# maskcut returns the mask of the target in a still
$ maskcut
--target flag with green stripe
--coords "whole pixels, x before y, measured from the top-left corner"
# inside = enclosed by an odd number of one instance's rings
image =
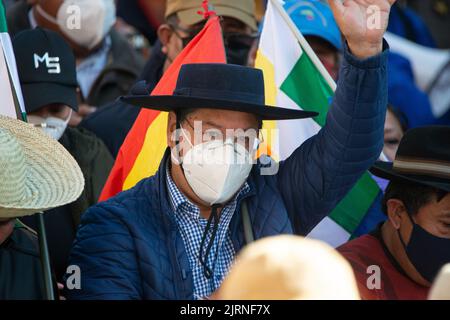
[[[1,1],[0,2],[0,96],[2,99],[0,106],[0,114],[15,118],[22,118],[25,114],[24,103],[19,80],[14,53],[10,37],[7,31],[7,24],[5,10]]]
[[[302,109],[319,112],[319,116],[313,119],[272,122],[264,123],[266,129],[278,129],[279,140],[269,142],[274,157],[280,160],[285,159],[306,140],[317,133],[325,123],[327,112],[334,94],[335,84],[309,46],[294,25],[278,0],[269,0],[259,46],[256,63],[256,67],[263,70],[265,80],[266,104],[277,105],[294,109]],[[354,232],[360,224],[380,191],[376,183],[367,172],[329,216],[319,223],[309,236],[323,240],[336,247],[349,240]]]

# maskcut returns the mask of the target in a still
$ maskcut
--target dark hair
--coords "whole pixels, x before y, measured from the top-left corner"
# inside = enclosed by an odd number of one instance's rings
[[[382,202],[382,211],[387,215],[388,212],[387,207],[387,201],[391,199],[397,199],[402,201],[407,211],[411,215],[416,215],[421,208],[429,203],[435,198],[439,203],[449,192],[440,189],[411,182],[391,181],[387,187]]]
[[[409,127],[409,123],[407,118],[405,114],[396,107],[391,104],[389,104],[387,108],[388,110],[392,112],[392,113],[396,118],[400,124],[401,127],[404,134],[408,129]]]
[[[176,117],[177,122],[181,124],[183,122],[187,119],[188,115],[192,113],[197,109],[194,108],[181,108],[175,111]]]

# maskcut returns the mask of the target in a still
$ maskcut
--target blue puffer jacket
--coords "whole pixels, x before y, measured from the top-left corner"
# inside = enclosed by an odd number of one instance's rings
[[[280,165],[277,175],[260,175],[261,165],[255,165],[248,180],[251,191],[245,198],[247,202],[255,238],[290,233],[305,235],[334,208],[337,203],[379,156],[383,145],[383,130],[387,101],[387,81],[386,76],[387,50],[378,56],[362,61],[355,59],[346,49],[335,98],[328,114],[327,123],[317,135],[308,140]],[[183,241],[177,227],[167,193],[165,164],[161,166],[156,175],[140,182],[136,187],[89,209],[83,216],[71,254],[70,264],[79,266],[81,270],[81,290],[71,290],[66,293],[70,299],[193,299],[193,278]],[[245,244],[239,204],[230,225],[231,237],[237,253]]]

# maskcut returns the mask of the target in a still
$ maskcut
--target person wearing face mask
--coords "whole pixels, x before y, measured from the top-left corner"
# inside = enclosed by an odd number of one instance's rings
[[[118,96],[126,94],[138,77],[143,67],[143,60],[131,47],[126,40],[113,29],[116,18],[116,8],[114,0],[19,0],[7,10],[7,20],[10,34],[14,36],[21,31],[34,28],[38,26],[44,28],[52,30],[62,35],[72,49],[76,57],[77,81],[80,88],[78,99],[80,107],[77,113],[73,113],[70,126],[75,126],[88,114],[94,111],[96,107],[100,107],[115,100]]]
[[[450,261],[450,139],[450,128],[443,126],[431,126],[412,129],[407,131],[400,143],[394,162],[378,162],[371,168],[372,173],[390,181],[382,201],[382,208],[388,219],[373,232],[345,244],[338,249],[349,261],[354,268],[362,298],[367,299],[398,300],[426,299],[431,285],[441,268]],[[372,265],[379,269],[369,269]]]
[[[205,22],[202,16],[197,13],[201,8],[202,0],[167,0],[165,16],[166,21],[158,29],[158,40],[152,50],[152,54],[141,75],[140,79],[147,82],[148,91],[151,92],[167,69],[185,46],[202,28]],[[243,65],[248,65],[250,49],[256,38],[257,24],[254,16],[255,6],[253,0],[209,0],[210,4],[216,13],[221,17],[228,63]],[[102,108],[85,118],[80,126],[93,132],[104,141],[113,156],[116,156],[125,138],[136,119],[140,109],[117,101]]]
[[[325,126],[297,149],[284,161],[277,163],[266,156],[254,159],[263,136],[258,134],[263,120],[277,120],[298,119],[318,116],[313,112],[266,105],[264,79],[262,70],[237,65],[201,63],[181,65],[173,95],[151,95],[141,84],[132,89],[132,95],[120,98],[122,102],[168,113],[167,132],[167,148],[156,174],[139,182],[136,186],[90,208],[83,216],[70,256],[70,264],[78,265],[82,271],[81,290],[67,290],[68,299],[198,299],[211,296],[220,286],[236,256],[245,245],[253,240],[280,234],[306,235],[335,208],[338,203],[379,156],[383,145],[383,128],[387,103],[387,48],[383,40],[383,29],[372,30],[368,40],[365,19],[368,5],[354,0],[347,7],[336,1],[331,3],[341,29],[347,38],[340,78]],[[393,1],[370,0],[388,13]],[[382,26],[387,26],[387,15],[383,16]]]
[[[20,32],[12,41],[18,68],[19,77],[23,93],[28,122],[39,128],[55,140],[60,142],[72,155],[76,160],[81,168],[86,181],[86,186],[81,196],[72,204],[48,211],[59,214],[45,214],[49,243],[49,247],[58,280],[60,280],[65,272],[68,254],[81,214],[90,206],[96,203],[113,163],[113,159],[104,145],[95,135],[84,129],[67,127],[71,113],[77,111],[77,85],[75,65],[75,58],[70,48],[61,36],[54,32],[40,28]],[[36,224],[35,218],[25,218],[25,222],[34,228]]]

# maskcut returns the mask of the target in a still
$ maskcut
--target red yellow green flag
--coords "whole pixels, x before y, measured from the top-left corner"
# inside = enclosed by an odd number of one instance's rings
[[[138,117],[119,151],[116,161],[101,195],[99,201],[104,201],[120,192],[131,188],[141,180],[154,174],[157,170],[167,146],[166,136],[168,113],[146,109],[142,109]],[[173,94],[180,69],[183,64],[196,63],[226,63],[226,58],[219,18],[215,16],[210,18],[200,33],[187,45],[164,74],[160,81],[153,91],[151,95],[169,95]]]

